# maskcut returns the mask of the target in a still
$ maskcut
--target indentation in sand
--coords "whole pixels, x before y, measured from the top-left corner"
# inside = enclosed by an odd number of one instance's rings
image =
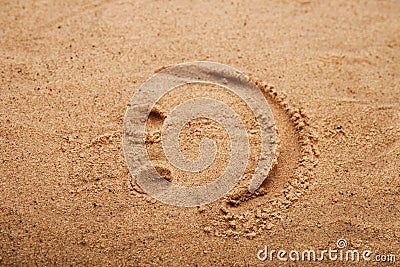
[[[319,153],[317,145],[318,137],[305,111],[296,107],[287,100],[285,94],[277,92],[273,86],[256,78],[252,78],[265,96],[275,117],[278,135],[278,148],[273,169],[259,190],[253,193],[243,191],[228,195],[219,205],[219,211],[213,221],[204,223],[204,231],[217,236],[225,237],[229,236],[236,237],[243,236],[254,239],[261,231],[270,230],[285,218],[285,212],[305,194],[308,189],[313,176]],[[217,212],[216,207],[202,207],[198,212]]]
[[[251,111],[241,99],[226,89],[213,85],[192,84],[179,87],[162,97],[152,111],[146,126],[146,144],[149,155],[161,176],[176,184],[183,186],[197,186],[207,184],[218,178],[229,162],[229,144],[226,131],[216,122],[206,118],[202,118],[192,121],[183,128],[180,134],[180,148],[184,156],[191,159],[195,159],[199,156],[198,151],[200,141],[206,136],[217,143],[217,155],[214,162],[209,168],[197,173],[185,172],[171,165],[162,150],[161,137],[161,131],[164,120],[174,107],[180,103],[195,97],[208,97],[223,101],[238,113],[244,121],[248,133],[251,150],[250,157],[244,177],[240,182],[224,199],[210,205],[199,207],[199,212],[208,213],[213,220],[204,222],[204,231],[217,236],[231,236],[235,237],[244,236],[251,238],[264,230],[270,230],[284,218],[285,211],[299,199],[307,190],[314,174],[313,170],[317,163],[318,152],[317,145],[318,138],[305,111],[289,103],[283,93],[278,93],[273,86],[253,77],[254,82],[263,93],[269,104],[276,120],[278,135],[278,147],[273,168],[268,177],[259,189],[253,193],[248,192],[248,184],[256,166],[260,149],[260,136],[256,122]]]

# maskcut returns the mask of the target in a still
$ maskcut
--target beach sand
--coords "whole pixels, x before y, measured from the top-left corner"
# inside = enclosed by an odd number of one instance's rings
[[[288,251],[310,249],[318,251],[336,247],[339,239],[347,240],[347,249],[370,250],[375,254],[400,256],[400,1],[286,1],[230,1],[211,2],[157,1],[84,1],[2,1],[0,13],[0,266],[64,265],[113,266],[315,266],[313,262],[299,261],[259,261],[257,252],[265,248]],[[163,204],[144,193],[131,177],[124,156],[122,141],[125,109],[135,93],[145,81],[161,69],[187,61],[213,61],[231,66],[250,76],[263,93],[275,119],[279,142],[276,164],[259,190],[250,195],[239,188],[224,198],[202,207],[184,208]],[[199,176],[182,174],[167,163],[158,142],[148,142],[147,148],[151,158],[159,164],[158,170],[174,183],[186,186],[203,185],[217,178],[229,160],[226,133],[215,124],[199,120],[182,131],[181,142],[187,157],[196,159],[200,137],[211,136],[218,141],[222,150],[211,169]],[[159,107],[162,112],[197,92],[223,99],[237,106],[242,117],[250,120],[252,114],[242,108],[235,97],[210,86],[186,85],[186,91],[165,98]],[[151,140],[160,125],[150,118],[147,128]],[[326,260],[320,266],[343,266],[343,261]],[[245,173],[251,175],[256,156]],[[256,136],[252,143],[256,152],[259,141]],[[199,137],[192,138],[195,129],[201,129]]]

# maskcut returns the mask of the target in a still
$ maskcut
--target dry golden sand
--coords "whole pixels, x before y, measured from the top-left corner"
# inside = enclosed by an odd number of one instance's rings
[[[334,246],[339,238],[347,239],[350,248],[367,249],[384,254],[395,254],[400,261],[400,20],[400,3],[395,1],[255,1],[250,3],[232,2],[108,2],[104,1],[76,2],[2,1],[0,13],[0,265],[37,265],[212,266],[279,265],[259,261],[255,254],[266,245],[275,249],[323,249]],[[144,194],[131,178],[124,159],[121,140],[124,111],[135,91],[156,71],[163,67],[197,60],[208,60],[230,65],[249,74],[264,94],[275,117],[280,144],[276,165],[258,192],[252,195],[243,191],[254,167],[254,158],[250,161],[244,183],[226,198],[200,208],[179,208],[163,204]],[[163,113],[187,96],[182,92],[170,100],[163,100],[148,124],[148,151],[161,173],[173,182],[189,186],[203,184],[215,179],[226,163],[229,147],[224,141],[224,131],[211,121],[196,121],[182,132],[182,146],[190,158],[198,157],[197,144],[202,136],[214,137],[221,148],[214,166],[202,175],[190,177],[172,168],[158,152],[157,128]],[[186,94],[212,94],[234,104],[248,123],[250,131],[254,125],[251,116],[235,97],[210,87],[186,86]],[[258,136],[254,133],[251,152],[257,153]],[[319,265],[342,266],[343,262],[326,262]]]

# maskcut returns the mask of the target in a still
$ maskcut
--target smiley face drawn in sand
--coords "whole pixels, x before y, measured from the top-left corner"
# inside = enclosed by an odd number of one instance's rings
[[[212,120],[221,126],[227,132],[230,146],[230,156],[228,164],[218,179],[206,185],[187,187],[175,184],[167,176],[168,170],[154,165],[149,157],[146,147],[146,122],[157,103],[165,94],[183,85],[200,83],[214,85],[224,88],[242,99],[254,115],[261,140],[257,164],[248,188],[249,193],[256,191],[266,178],[273,164],[276,148],[276,130],[273,116],[262,93],[248,76],[228,66],[212,62],[192,62],[181,64],[165,69],[151,77],[136,93],[129,104],[125,115],[123,141],[125,157],[131,174],[139,186],[148,194],[154,198],[171,205],[187,207],[198,206],[212,202],[224,196],[235,187],[244,174],[250,154],[249,134],[246,129],[242,118],[229,106],[222,101],[207,97],[195,97],[177,105],[169,115],[160,115],[163,121],[162,131],[159,137],[162,142],[163,151],[170,164],[184,171],[194,173],[201,171],[209,167],[215,159],[217,148],[216,144],[212,139],[204,138],[199,145],[200,158],[192,160],[184,156],[179,146],[180,133],[184,127],[194,120],[204,118]]]

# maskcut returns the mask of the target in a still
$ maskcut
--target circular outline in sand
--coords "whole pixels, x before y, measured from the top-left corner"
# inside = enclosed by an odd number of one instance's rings
[[[250,182],[249,191],[253,192],[258,189],[268,175],[273,163],[276,149],[276,130],[273,115],[262,93],[249,77],[229,66],[213,62],[200,61],[184,63],[166,69],[156,74],[143,84],[135,94],[127,108],[124,120],[123,147],[125,158],[132,176],[140,187],[148,194],[154,198],[171,205],[186,207],[200,206],[215,201],[224,196],[234,188],[244,174],[249,155],[248,135],[240,118],[235,112],[234,116],[231,111],[214,107],[223,107],[219,101],[214,99],[191,99],[183,113],[175,112],[177,114],[184,114],[183,118],[176,117],[174,121],[181,125],[185,121],[201,117],[216,119],[224,124],[224,119],[231,121],[227,128],[233,150],[228,167],[220,177],[210,184],[188,188],[176,185],[161,177],[154,167],[148,155],[145,142],[145,126],[151,111],[161,97],[170,91],[182,85],[193,83],[211,84],[220,86],[233,92],[245,101],[254,114],[260,128],[261,140],[261,153],[257,167]],[[170,159],[175,157],[182,159],[179,149],[171,150],[171,144],[165,147],[163,141],[163,148]],[[202,157],[211,157],[211,152],[215,153],[214,149],[205,149],[200,149]],[[168,126],[170,134],[177,135],[181,128]],[[199,169],[199,164],[188,164],[193,167],[184,168],[187,171],[195,171]],[[207,104],[195,110],[193,104]],[[179,163],[181,169],[184,160]]]

